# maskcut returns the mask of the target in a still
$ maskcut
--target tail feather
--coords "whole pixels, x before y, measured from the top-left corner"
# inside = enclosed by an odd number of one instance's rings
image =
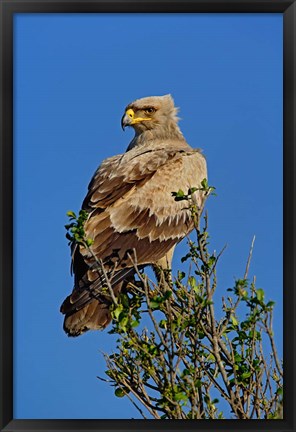
[[[83,288],[74,288],[73,292],[64,301],[61,306],[61,312],[65,315],[64,324],[64,331],[70,336],[78,336],[89,330],[94,330],[103,329],[110,323],[112,318],[109,308],[111,304],[111,298],[108,299],[108,294],[102,294],[102,289],[106,284],[105,276],[99,275],[97,279],[90,285]],[[135,272],[135,268],[126,268],[115,273],[110,282],[115,296],[117,296],[121,290],[123,285],[131,281]]]
[[[83,308],[75,312],[70,314],[66,314],[63,327],[68,336],[76,337],[80,335],[89,330],[100,330],[105,328],[111,321],[111,314],[109,310],[109,305],[105,303],[100,303],[98,300],[94,299]]]
[[[104,276],[100,275],[90,285],[85,282],[85,286],[81,288],[74,288],[72,294],[67,297],[62,304],[60,310],[64,314],[69,314],[72,312],[78,311],[84,307],[94,299],[102,300],[102,289],[106,284],[106,280]],[[110,281],[112,288],[113,288],[122,281],[134,275],[135,271],[134,268],[127,268],[116,272],[112,279]],[[103,296],[106,297],[106,295]]]

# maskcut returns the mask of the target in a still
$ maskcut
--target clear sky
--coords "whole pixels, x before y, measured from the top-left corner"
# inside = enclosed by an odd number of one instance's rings
[[[14,97],[15,236],[14,307],[15,313],[14,418],[139,418],[138,413],[125,398],[119,399],[114,396],[113,389],[95,377],[104,375],[105,366],[101,351],[110,353],[114,347],[114,337],[106,332],[90,332],[76,339],[68,338],[63,332],[59,305],[72,288],[70,272],[70,254],[65,236],[66,212],[71,209],[78,212],[93,172],[105,157],[124,152],[133,135],[131,130],[121,131],[120,120],[125,106],[136,98],[171,93],[180,109],[180,126],[189,144],[203,149],[208,161],[209,183],[217,188],[217,196],[208,200],[209,222],[212,249],[219,250],[227,243],[218,271],[218,295],[234,284],[235,279],[243,276],[252,236],[257,235],[249,276],[256,275],[258,288],[263,288],[268,298],[276,301],[274,326],[277,341],[281,354],[282,332],[282,95],[282,14],[147,14],[20,14],[15,16]],[[177,248],[173,265],[177,268],[184,252],[184,243]]]

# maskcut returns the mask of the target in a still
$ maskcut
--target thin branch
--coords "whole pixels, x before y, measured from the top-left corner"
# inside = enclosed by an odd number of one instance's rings
[[[255,236],[254,234],[252,241],[250,249],[248,258],[245,271],[244,278],[245,279],[247,279],[248,274],[251,261],[254,245],[255,240]]]

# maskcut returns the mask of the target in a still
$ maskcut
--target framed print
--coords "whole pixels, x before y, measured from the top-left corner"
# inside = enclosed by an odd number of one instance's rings
[[[294,257],[295,33],[295,1],[266,0],[232,1],[47,1],[1,0],[1,394],[0,415],[2,431],[114,430],[236,430],[295,431],[295,334]]]

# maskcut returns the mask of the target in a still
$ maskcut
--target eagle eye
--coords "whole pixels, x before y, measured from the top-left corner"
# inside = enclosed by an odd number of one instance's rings
[[[144,109],[145,112],[149,114],[153,113],[157,110],[156,109],[152,107],[148,107]]]

